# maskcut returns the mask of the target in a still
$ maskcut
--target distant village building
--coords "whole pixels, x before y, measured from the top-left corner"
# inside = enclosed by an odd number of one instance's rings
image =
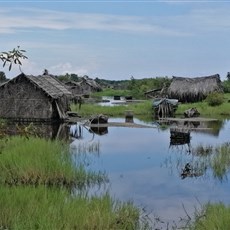
[[[80,82],[72,81],[67,81],[69,82],[65,82],[65,84],[67,88],[73,95],[74,96],[79,95],[83,95],[83,89],[81,85],[80,86]]]
[[[79,96],[85,97],[89,95],[94,92],[97,92],[102,91],[102,87],[95,81],[94,80],[87,77],[83,77],[80,82],[73,81],[69,81],[65,83],[65,84],[69,91],[71,91],[73,95],[73,98],[79,98]]]
[[[223,91],[219,74],[209,76],[192,78],[178,77],[174,76],[170,85],[168,89],[168,97],[173,99],[177,99],[181,102],[196,102],[204,100],[208,95],[209,94],[213,92],[223,92]]]
[[[90,94],[94,92],[98,92],[102,91],[102,89],[100,85],[95,81],[94,80],[87,77],[83,77],[81,81],[80,82],[80,86],[81,86],[83,90],[83,94],[88,95],[86,94]]]
[[[42,75],[38,76],[26,75],[23,73],[1,85],[0,88],[0,118],[4,118],[16,120],[31,121],[35,120],[38,121],[61,121],[67,118],[66,112],[70,109],[69,104],[69,100],[72,96],[71,92],[55,77],[50,75]]]

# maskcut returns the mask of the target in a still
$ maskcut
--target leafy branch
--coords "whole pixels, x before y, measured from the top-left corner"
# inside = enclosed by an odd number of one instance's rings
[[[13,50],[6,52],[1,52],[0,55],[0,59],[3,63],[3,67],[5,67],[6,64],[9,64],[9,72],[11,69],[13,64],[19,65],[19,68],[21,71],[20,67],[22,64],[21,60],[24,59],[29,59],[23,54],[27,51],[20,49],[20,46],[16,46],[18,47],[13,49]]]

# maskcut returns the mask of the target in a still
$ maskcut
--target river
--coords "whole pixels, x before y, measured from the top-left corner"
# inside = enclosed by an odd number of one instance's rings
[[[195,211],[200,210],[202,205],[208,202],[222,202],[226,204],[230,204],[230,195],[229,169],[226,165],[226,170],[221,176],[216,174],[210,164],[210,159],[213,155],[209,150],[219,145],[230,141],[230,121],[226,119],[219,121],[206,123],[199,125],[206,128],[191,131],[190,136],[190,141],[187,143],[177,144],[170,142],[170,126],[162,127],[155,123],[146,123],[135,118],[135,123],[152,125],[152,128],[107,127],[101,135],[90,132],[85,129],[82,130],[81,137],[72,140],[71,147],[74,151],[79,145],[84,144],[89,145],[96,142],[100,148],[94,153],[87,154],[88,169],[96,171],[105,171],[109,178],[109,183],[106,188],[93,190],[93,194],[99,194],[106,190],[116,199],[123,201],[131,201],[146,212],[154,224],[159,217],[162,220],[156,224],[166,227],[166,225],[180,225],[180,218],[193,217]],[[183,177],[182,174],[186,164],[190,165],[195,173]],[[122,118],[108,119],[111,121],[123,121]],[[201,152],[201,146],[203,146],[203,150]]]

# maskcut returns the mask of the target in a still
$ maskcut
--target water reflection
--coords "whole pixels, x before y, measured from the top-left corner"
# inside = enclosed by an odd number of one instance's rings
[[[200,128],[198,130],[192,129],[190,134],[191,136],[189,143],[185,143],[173,145],[170,142],[170,128],[175,126],[175,124],[168,124],[163,128],[152,123],[153,128],[138,128],[116,127],[109,127],[108,135],[99,135],[95,133],[93,141],[100,143],[100,154],[88,154],[88,166],[91,170],[102,171],[106,172],[110,180],[109,188],[110,194],[123,201],[132,200],[138,206],[143,207],[152,214],[152,218],[159,216],[164,218],[165,222],[170,222],[179,221],[180,217],[185,216],[185,209],[192,216],[196,205],[202,204],[208,202],[223,202],[230,205],[230,199],[229,194],[230,184],[227,179],[229,176],[230,160],[221,168],[217,169],[223,174],[215,174],[214,168],[218,165],[222,165],[222,157],[207,148],[210,146],[214,146],[225,143],[229,141],[229,135],[230,123],[227,119],[223,121],[203,122],[195,125]],[[71,146],[77,145],[84,142],[88,143],[91,140],[92,132],[84,132],[84,138],[75,140]],[[187,163],[187,176],[183,178],[181,174],[185,168]],[[135,118],[135,123],[144,123]],[[222,181],[218,175],[224,175]],[[199,149],[201,145],[204,146],[204,150]]]
[[[44,138],[47,139],[54,139],[69,140],[69,126],[66,124],[62,123],[36,122],[15,122],[5,121],[1,126],[1,133],[3,136],[6,135],[31,135]]]

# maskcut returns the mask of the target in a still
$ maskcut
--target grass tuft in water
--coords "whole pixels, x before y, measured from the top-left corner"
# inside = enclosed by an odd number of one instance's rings
[[[1,140],[1,146],[0,163],[0,169],[1,173],[0,182],[1,184],[16,185],[41,185],[41,184],[53,186],[65,186],[69,187],[78,186],[82,186],[86,183],[89,184],[107,179],[104,174],[96,173],[87,173],[83,165],[80,167],[76,167],[73,162],[69,153],[69,149],[67,145],[59,141],[54,141],[31,137],[28,139],[22,137],[16,136],[6,139],[8,140]]]
[[[213,204],[207,203],[203,208],[201,212],[196,215],[195,220],[195,221],[190,227],[191,230],[209,230],[213,229],[228,230],[230,225],[230,217],[229,219],[230,213],[230,207],[225,205],[221,203]]]

